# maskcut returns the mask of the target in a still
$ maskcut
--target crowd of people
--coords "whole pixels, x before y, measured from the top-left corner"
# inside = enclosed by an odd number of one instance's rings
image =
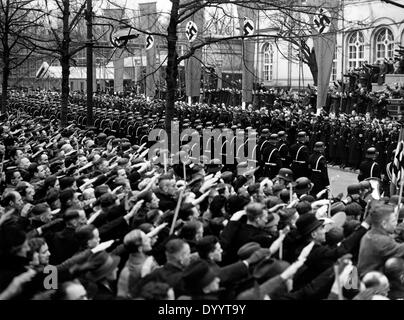
[[[336,115],[325,112],[315,115],[309,101],[304,105],[299,98],[277,96],[272,107],[257,109],[214,105],[177,103],[174,116],[182,128],[257,129],[256,167],[246,161],[228,165],[219,159],[202,159],[196,163],[171,161],[185,152],[174,155],[168,154],[165,163],[149,158],[148,131],[164,125],[164,102],[132,97],[98,96],[95,100],[95,127],[85,127],[84,96],[71,96],[67,127],[59,128],[58,94],[38,93],[27,95],[14,91],[10,97],[9,111],[0,117],[1,190],[0,225],[0,299],[67,300],[100,300],[123,299],[158,300],[258,300],[343,299],[366,300],[404,298],[404,223],[404,210],[399,207],[399,197],[386,191],[377,196],[369,179],[381,179],[389,174],[384,169],[396,146],[400,124],[388,118],[379,119],[373,114],[356,113]],[[327,166],[328,161],[360,168],[358,183],[347,186],[346,194],[331,194]]]

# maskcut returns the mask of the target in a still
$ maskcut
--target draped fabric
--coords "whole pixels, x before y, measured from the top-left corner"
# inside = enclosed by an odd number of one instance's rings
[[[124,58],[120,58],[114,61],[114,91],[117,92],[123,92],[124,90],[124,85],[123,81],[124,77]]]
[[[255,75],[254,66],[255,52],[256,40],[253,38],[247,38],[243,40],[242,53],[242,102],[245,102],[247,104],[252,103],[253,84]],[[238,6],[238,14],[241,32],[243,32],[244,26],[244,18],[250,19],[254,24],[256,29],[257,23],[257,14],[253,9],[244,7]],[[257,32],[257,30],[254,31]]]
[[[338,0],[308,0],[306,5],[313,6],[313,17],[312,15],[313,27],[314,47],[318,68],[318,82],[317,105],[317,109],[325,107],[326,103],[332,69],[332,64],[333,62],[336,44],[336,32],[338,28],[338,16],[340,1]],[[329,12],[331,19],[328,32],[325,32],[322,27],[328,23],[327,19],[316,19],[321,24],[319,25],[314,24],[315,10],[325,9]]]
[[[152,48],[145,50],[146,54],[146,97],[154,98],[156,90],[156,80],[158,79],[156,61],[156,55],[157,49],[156,38],[154,35],[154,44]],[[140,26],[146,30],[152,32],[156,32],[157,19],[158,19],[157,11],[156,2],[150,2],[148,3],[139,3],[140,19]],[[147,35],[142,35],[143,39],[144,46],[146,47],[146,39]]]
[[[198,97],[198,99],[200,95],[201,83],[201,69],[202,53],[202,49],[198,49],[194,52],[193,56],[186,60],[185,61],[185,77],[186,95],[189,97]],[[187,51],[194,46],[199,44],[202,40],[203,33],[201,32],[204,28],[204,10],[203,8],[199,10],[187,20],[183,23],[185,27],[188,21],[192,21],[197,25],[198,31],[197,38],[192,42],[188,42]],[[194,7],[199,6],[202,1],[197,0],[192,2],[196,5]]]

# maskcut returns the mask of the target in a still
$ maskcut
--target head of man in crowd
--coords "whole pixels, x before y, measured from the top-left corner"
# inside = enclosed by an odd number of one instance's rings
[[[69,188],[69,189],[62,190],[60,193],[59,199],[60,199],[61,210],[66,210],[74,206],[79,207],[81,206],[81,204],[78,197],[78,193],[76,193],[73,189]]]
[[[146,253],[151,251],[152,250],[151,243],[151,239],[142,231],[138,229],[135,229],[128,233],[124,238],[124,246],[126,250],[131,253]]]
[[[246,209],[247,219],[247,224],[248,224],[260,229],[264,229],[266,226],[268,222],[268,212],[263,204],[259,203],[252,203],[248,205],[247,205]]]
[[[21,174],[20,171],[16,170],[7,170],[6,173],[6,183],[11,186],[16,187],[23,179]]]
[[[48,166],[49,164],[49,159],[47,153],[43,152],[44,153],[41,153],[38,157],[37,163],[40,165]]]
[[[18,168],[25,170],[28,170],[31,164],[31,161],[26,157],[22,157],[20,160],[19,165],[18,163]]]
[[[209,235],[204,237],[197,242],[197,246],[196,246],[199,257],[204,260],[211,261],[212,261],[216,263],[220,263],[222,260],[222,256],[223,250],[219,242],[218,238],[212,235]]]
[[[77,280],[67,281],[62,283],[53,297],[54,300],[69,300],[73,301],[80,300],[88,300],[87,292],[83,285],[81,284],[79,280],[75,279]]]
[[[14,163],[15,165],[19,165],[21,160],[24,156],[24,154],[22,150],[18,148],[14,148],[10,150],[10,158]]]
[[[397,226],[398,217],[398,213],[396,212],[395,207],[391,205],[377,203],[370,207],[370,212],[369,212],[371,219],[372,228],[376,228],[385,232],[389,234],[393,234]]]
[[[21,195],[16,191],[10,191],[3,196],[2,205],[4,207],[6,212],[13,209],[18,213],[22,208],[24,204]]]
[[[85,213],[81,208],[76,208],[74,207],[69,209],[64,213],[63,218],[66,224],[66,227],[70,227],[76,229],[81,226],[85,225],[87,221]]]
[[[323,221],[317,219],[315,215],[311,213],[307,213],[299,217],[296,223],[297,230],[302,238],[304,238],[308,241],[313,241],[317,244],[321,244],[325,243],[326,239],[326,229]]]
[[[183,240],[179,239],[175,239],[168,241],[165,247],[165,251],[167,260],[167,263],[173,263],[180,266],[184,268],[188,266],[190,262],[190,255],[191,253],[189,244]]]
[[[174,196],[176,193],[176,187],[175,182],[171,177],[167,176],[161,176],[159,180],[159,189],[161,192],[171,196]]]

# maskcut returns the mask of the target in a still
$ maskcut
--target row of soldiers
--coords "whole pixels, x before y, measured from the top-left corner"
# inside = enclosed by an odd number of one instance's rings
[[[308,150],[317,151],[316,143],[321,141],[323,145],[323,157],[332,164],[359,169],[361,163],[367,159],[366,152],[370,147],[376,148],[376,160],[382,169],[389,163],[396,147],[400,127],[398,123],[387,119],[378,120],[354,115],[350,116],[331,117],[324,112],[316,116],[310,109],[297,103],[270,110],[263,108],[257,111],[250,108],[229,107],[224,105],[214,105],[200,104],[190,105],[178,101],[174,115],[180,126],[180,130],[192,128],[201,132],[203,128],[231,128],[235,133],[236,129],[255,128],[259,134],[259,147],[257,151],[257,159],[260,163],[260,170],[273,171],[268,169],[267,163],[273,163],[273,160],[264,162],[260,157],[268,158],[269,154],[264,152],[262,144],[266,146],[273,145],[279,148],[281,163],[277,163],[277,168],[294,166],[293,170],[297,176],[307,176],[306,169],[299,169],[299,159],[295,159],[299,150],[291,147],[298,141],[305,141]],[[132,144],[142,144],[148,141],[148,134],[152,129],[164,128],[164,117],[165,107],[163,101],[147,101],[141,98],[108,96],[103,100],[98,98],[96,103],[94,129],[103,131],[104,134],[129,139]],[[57,97],[51,96],[36,96],[22,97],[17,94],[12,96],[10,106],[14,108],[23,108],[53,121],[61,115],[56,107]],[[70,105],[69,120],[85,126],[86,122],[85,96],[74,96]],[[119,109],[112,109],[107,106],[118,101]],[[299,154],[306,154],[305,150],[300,150]],[[290,149],[290,155],[285,149]],[[317,168],[315,162],[312,167]]]

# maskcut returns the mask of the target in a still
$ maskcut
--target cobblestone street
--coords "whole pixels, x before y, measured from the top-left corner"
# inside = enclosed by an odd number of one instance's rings
[[[347,186],[351,184],[356,183],[358,182],[357,178],[358,174],[356,173],[341,170],[337,168],[329,167],[328,169],[331,186],[332,194],[335,196],[342,192],[343,193],[345,197],[346,195]]]

